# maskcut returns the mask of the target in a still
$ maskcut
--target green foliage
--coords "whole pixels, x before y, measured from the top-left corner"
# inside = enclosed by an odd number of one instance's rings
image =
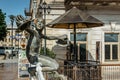
[[[2,12],[1,8],[0,10],[0,40],[4,40],[4,37],[5,39],[7,32],[6,34],[7,30],[7,28],[6,30],[7,26],[5,20],[6,15],[5,17],[6,14]]]
[[[47,48],[46,49],[46,56],[48,56],[52,58],[55,58],[56,54],[55,56],[54,52]],[[44,55],[44,47],[42,47],[40,51],[40,55]]]

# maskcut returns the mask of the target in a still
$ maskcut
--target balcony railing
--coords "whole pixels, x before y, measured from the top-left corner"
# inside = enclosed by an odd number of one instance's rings
[[[57,75],[59,74],[59,76],[58,76],[56,76],[56,74],[53,70],[53,72],[44,72],[45,74],[46,80],[61,80],[60,78],[64,79],[65,80],[119,80],[120,78],[120,73],[119,75],[120,71],[120,65],[75,65],[77,66],[71,65],[66,65],[64,66],[60,66],[59,70],[56,72],[58,72]]]
[[[114,5],[114,9],[115,7],[116,9],[120,7],[119,6],[120,0],[66,0],[64,1],[65,7],[65,9],[66,11],[70,9],[74,6],[75,6],[81,10],[91,10],[92,9],[93,11],[93,8],[98,10],[99,9],[105,9],[109,10],[110,9],[111,11]]]
[[[120,0],[64,0],[65,3],[69,3],[73,1],[74,2],[80,1],[81,2],[119,2]]]

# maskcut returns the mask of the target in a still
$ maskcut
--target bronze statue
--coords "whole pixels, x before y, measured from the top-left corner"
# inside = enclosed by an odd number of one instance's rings
[[[46,70],[50,71],[55,70],[57,70],[59,66],[60,65],[56,62],[57,61],[49,57],[43,55],[39,55],[40,50],[41,46],[40,46],[42,38],[43,39],[54,40],[58,40],[57,43],[64,44],[62,45],[67,44],[67,37],[65,36],[59,37],[61,36],[57,37],[53,36],[49,36],[49,37],[43,34],[42,33],[42,32],[44,28],[44,26],[40,26],[40,25],[36,23],[38,23],[38,19],[33,19],[35,20],[29,19],[31,20],[26,20],[23,16],[19,15],[17,15],[15,19],[18,28],[17,31],[19,32],[23,31],[27,31],[29,34],[29,36],[26,48],[26,54],[27,58],[30,63],[31,64],[35,65],[38,66],[36,65],[45,66],[43,67],[42,68],[43,71]],[[30,70],[32,70],[31,67],[29,71],[31,74]],[[41,67],[40,68],[41,70]]]

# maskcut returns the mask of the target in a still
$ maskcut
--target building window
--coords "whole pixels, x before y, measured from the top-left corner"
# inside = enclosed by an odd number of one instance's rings
[[[96,44],[96,61],[100,61],[100,41],[97,41]]]
[[[105,36],[105,60],[118,60],[118,46],[119,44],[118,39],[118,35],[120,34],[116,33],[106,33]]]
[[[86,41],[87,39],[86,38],[87,34],[85,33],[77,33],[76,36],[76,41]],[[70,36],[70,40],[73,41],[74,41],[73,33],[71,33]]]
[[[78,54],[79,58],[77,58],[81,61],[86,61],[87,59],[87,55],[86,51],[87,53],[86,48],[86,43],[83,43],[79,44],[79,53]]]
[[[77,41],[77,53],[78,53],[78,60],[82,62],[83,61],[89,60],[87,59],[88,56],[87,56],[87,51],[86,51],[87,49],[86,48],[87,48],[87,33],[78,33],[76,34],[76,41]],[[73,33],[70,34],[70,40],[72,42],[74,41],[74,36],[73,36]],[[74,57],[74,56],[73,56]],[[74,59],[74,58],[73,59]]]

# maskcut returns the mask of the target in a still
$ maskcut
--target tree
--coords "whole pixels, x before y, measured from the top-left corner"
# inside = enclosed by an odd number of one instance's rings
[[[55,54],[54,52],[47,48],[46,49],[46,56],[50,57],[54,59],[56,55]],[[42,47],[40,51],[40,55],[44,55],[44,47]]]
[[[4,40],[5,36],[6,38],[7,32],[7,28],[6,30],[7,26],[5,20],[6,14],[2,12],[1,8],[0,11],[0,40]]]

